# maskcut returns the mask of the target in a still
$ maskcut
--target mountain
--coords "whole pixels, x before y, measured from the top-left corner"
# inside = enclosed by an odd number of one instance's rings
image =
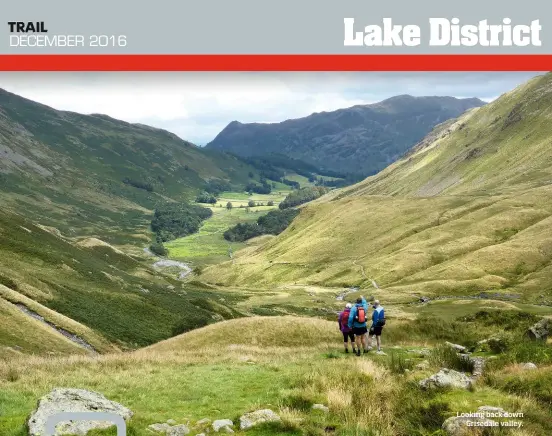
[[[42,224],[56,227],[65,234],[73,236],[82,235],[94,236],[120,243],[138,242],[147,238],[151,211],[158,202],[177,201],[192,197],[211,179],[218,179],[242,186],[248,183],[248,173],[256,170],[235,157],[215,151],[204,150],[166,131],[139,124],[131,124],[100,114],[86,115],[56,110],[0,89],[0,199],[4,207],[20,212]]]
[[[404,157],[380,173],[352,186],[335,191],[305,206],[287,230],[264,244],[238,252],[232,262],[205,270],[203,279],[226,285],[243,285],[263,287],[296,283],[321,286],[359,286],[374,290],[372,279],[382,290],[382,298],[402,298],[408,301],[414,295],[456,295],[473,297],[483,293],[492,293],[524,301],[552,303],[552,237],[549,230],[552,223],[552,74],[535,78],[491,103],[438,126]]]
[[[322,169],[336,171],[341,173],[374,174],[396,160],[407,150],[429,133],[434,126],[447,120],[458,116],[469,109],[482,106],[484,102],[476,98],[460,99],[449,97],[415,97],[408,95],[400,95],[375,104],[361,105],[330,112],[315,113],[304,118],[294,119],[272,124],[243,124],[235,120],[219,133],[213,141],[205,146],[209,149],[223,150],[245,157],[278,154],[301,160]]]
[[[203,150],[165,131],[138,124],[131,124],[102,115],[88,115],[59,111],[0,90],[0,280],[0,357],[19,353],[52,354],[86,353],[89,348],[101,352],[144,346],[216,320],[238,315],[219,301],[217,296],[204,287],[185,284],[152,268],[155,258],[145,258],[142,248],[149,245],[152,235],[149,227],[156,204],[190,199],[212,179],[223,180],[235,186],[244,186],[250,179],[247,173],[257,171],[235,157],[216,151]]]

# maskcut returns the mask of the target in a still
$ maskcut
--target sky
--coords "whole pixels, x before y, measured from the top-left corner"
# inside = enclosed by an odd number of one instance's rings
[[[48,73],[19,72],[15,73],[0,73],[0,88],[60,110],[67,110],[85,114],[100,113],[129,122],[137,122],[168,130],[197,145],[204,145],[210,141],[231,121],[250,122],[275,122],[307,116],[315,112],[329,111],[361,104],[375,103],[395,95],[473,97],[489,102],[539,73],[506,72],[492,73],[400,73],[386,72],[338,73],[233,73],[229,72],[197,73]]]

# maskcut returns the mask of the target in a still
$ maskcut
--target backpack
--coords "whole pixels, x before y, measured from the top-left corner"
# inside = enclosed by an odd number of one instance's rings
[[[343,329],[349,329],[348,325],[348,321],[350,313],[350,310],[344,310],[341,316],[341,325]]]
[[[357,308],[357,313],[355,318],[358,323],[365,323],[366,321],[366,316],[364,307],[360,306],[358,307]]]
[[[376,326],[381,327],[385,326],[386,323],[385,314],[383,318],[379,318],[376,324]]]

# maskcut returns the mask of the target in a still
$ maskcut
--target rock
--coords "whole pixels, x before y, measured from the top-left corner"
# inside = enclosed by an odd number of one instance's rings
[[[546,341],[550,332],[552,321],[548,319],[542,319],[542,320],[533,325],[527,332],[528,337],[533,340],[539,340]]]
[[[429,362],[424,360],[416,365],[415,368],[419,370],[424,370],[429,368]]]
[[[195,436],[206,436],[205,433],[200,433]]]
[[[210,424],[211,422],[211,420],[207,418],[204,418],[196,422],[196,426],[205,426]]]
[[[445,342],[446,345],[452,348],[461,353],[466,353],[467,351],[466,347],[463,346],[458,344],[454,344],[449,342]]]
[[[477,428],[489,428],[496,427],[497,422],[489,418],[505,413],[504,409],[491,406],[480,406],[474,416],[453,416],[444,421],[442,428],[448,436],[465,436],[471,434],[474,428],[474,423],[478,423]]]
[[[279,416],[276,413],[269,409],[265,409],[261,410],[258,410],[254,412],[248,413],[240,417],[240,430],[246,430],[259,424],[267,422],[276,422],[281,420]]]
[[[505,410],[499,407],[491,406],[481,406],[478,408],[478,412],[482,412],[486,414],[486,415],[489,414],[493,415],[503,413],[505,413]]]
[[[419,355],[423,357],[427,357],[427,356],[431,355],[431,350],[427,348],[422,348],[424,349],[419,350]]]
[[[171,427],[167,433],[167,436],[184,436],[189,434],[190,432],[189,428],[185,425],[182,424]]]
[[[485,418],[477,417],[463,417],[453,416],[444,421],[442,428],[445,433],[449,436],[467,436],[471,433],[468,432],[474,428],[473,424],[477,422],[477,426],[482,425],[480,428],[492,427],[493,421]]]
[[[166,421],[166,423],[172,426],[176,425],[177,423],[174,419],[170,419]]]
[[[41,398],[36,409],[31,415],[28,421],[29,436],[42,436],[45,432],[45,424],[50,416],[63,412],[100,412],[116,414],[127,420],[134,415],[132,411],[118,403],[109,400],[102,394],[81,389],[65,388],[55,388],[49,393]],[[75,421],[73,422],[63,422],[58,425],[56,429],[56,436],[65,434],[86,435],[89,430],[96,429],[105,429],[113,426],[113,422],[101,421]]]
[[[524,363],[522,364],[522,368],[526,370],[533,370],[537,369],[537,367],[534,363],[528,362],[529,363]]]
[[[312,409],[316,410],[320,410],[326,413],[330,412],[329,411],[329,408],[326,406],[322,404],[314,404],[312,407]]]
[[[426,303],[430,301],[430,298],[426,297],[420,297],[419,301],[422,303]]]
[[[157,423],[148,426],[148,429],[154,432],[167,434],[166,433],[170,430],[171,426],[171,425],[167,423]]]
[[[426,389],[437,387],[449,387],[467,389],[471,386],[471,381],[465,374],[451,369],[443,368],[437,373],[426,379],[420,381],[419,384],[421,388]]]
[[[231,428],[234,424],[232,420],[226,419],[219,419],[221,420],[216,420],[212,423],[212,427],[215,432],[218,432],[222,430],[228,432],[225,428],[226,427],[231,430]]]
[[[483,373],[485,365],[485,358],[481,357],[473,357],[475,358],[470,358],[470,361],[473,366],[472,377],[472,378],[476,378],[481,376]]]

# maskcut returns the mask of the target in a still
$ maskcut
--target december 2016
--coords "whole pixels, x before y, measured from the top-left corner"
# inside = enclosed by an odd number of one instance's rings
[[[12,47],[112,47],[125,47],[127,43],[126,35],[115,35],[101,34],[93,35],[71,34],[65,34],[47,35],[48,31],[45,22],[41,21],[35,22],[22,22],[10,21],[8,24],[10,32],[9,38],[9,46]]]

